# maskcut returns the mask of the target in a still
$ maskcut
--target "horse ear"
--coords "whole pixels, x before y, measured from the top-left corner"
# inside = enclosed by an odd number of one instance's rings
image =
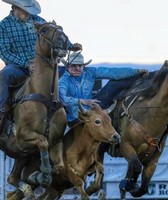
[[[34,22],[34,25],[37,30],[39,30],[39,29],[41,26],[41,24],[36,22]]]
[[[63,30],[63,28],[59,25],[57,25],[57,24],[54,19],[51,23],[52,23],[60,29]]]
[[[56,21],[54,20],[51,22],[55,25],[57,25]]]

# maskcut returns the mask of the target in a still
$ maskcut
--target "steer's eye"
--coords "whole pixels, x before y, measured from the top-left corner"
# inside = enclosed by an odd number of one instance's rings
[[[95,122],[96,125],[100,125],[101,123],[102,122],[98,119],[96,119]]]

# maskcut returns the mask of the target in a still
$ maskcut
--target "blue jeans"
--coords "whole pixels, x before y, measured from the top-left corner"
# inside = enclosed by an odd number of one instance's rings
[[[115,80],[111,80],[93,97],[101,101],[100,106],[104,109],[108,108],[112,103],[113,101],[122,91],[127,90],[128,90],[139,77],[139,75],[136,76],[131,78],[119,80],[113,81]]]
[[[17,84],[19,79],[26,79],[29,75],[29,70],[26,68],[22,68],[16,65],[12,64],[7,64],[0,72],[0,109],[4,108],[9,96],[9,86]]]

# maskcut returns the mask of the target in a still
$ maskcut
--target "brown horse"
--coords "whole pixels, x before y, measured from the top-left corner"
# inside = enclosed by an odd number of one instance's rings
[[[110,109],[103,110],[98,106],[93,106],[92,110],[87,111],[80,106],[79,118],[81,122],[73,127],[67,132],[63,138],[63,147],[64,151],[63,156],[66,170],[64,174],[59,174],[53,173],[53,180],[50,186],[46,188],[46,192],[38,199],[49,199],[47,200],[55,199],[55,197],[61,196],[64,190],[74,187],[74,186],[80,191],[82,199],[89,199],[88,193],[90,195],[96,191],[99,186],[100,182],[103,172],[103,165],[95,161],[95,152],[99,146],[100,142],[112,143],[114,144],[120,142],[120,136],[111,125],[111,120],[106,112]],[[26,184],[25,182],[29,183],[35,185],[39,185],[38,178],[38,171],[34,172],[31,176],[37,176],[33,179],[28,176],[34,168],[32,167],[37,164],[33,161],[32,164],[27,167],[27,172],[23,173],[25,175],[30,178],[26,182],[26,177],[23,177],[24,182],[20,183],[20,188],[24,193],[25,197],[33,198],[33,193],[30,189],[30,185]],[[96,174],[96,180],[88,189],[84,190],[84,183],[89,170],[91,166],[95,168]],[[23,198],[23,194],[18,191],[9,198],[10,200],[15,199]]]
[[[21,164],[23,160],[19,158],[19,154],[23,156],[27,154],[31,154],[34,152],[40,152],[41,160],[41,184],[46,185],[51,182],[51,165],[48,157],[50,156],[55,171],[59,172],[64,169],[64,165],[62,157],[62,139],[66,126],[66,114],[62,104],[59,102],[58,91],[58,63],[60,58],[65,56],[69,48],[73,46],[63,31],[62,28],[54,23],[46,23],[42,24],[35,24],[37,29],[36,54],[34,62],[34,68],[32,76],[26,83],[25,89],[21,99],[14,109],[14,116],[16,128],[16,139],[13,138],[15,146],[4,147],[4,150],[8,150],[9,155],[15,154],[11,156],[18,158],[16,161],[9,180],[13,184],[18,177],[19,180],[21,168],[25,166]],[[48,153],[48,146],[49,148],[49,156]]]
[[[156,72],[154,76],[148,80],[148,76],[142,78],[142,80],[135,83],[127,93],[126,98],[118,103],[118,106],[114,112],[118,117],[119,124],[119,128],[121,131],[121,142],[119,146],[119,154],[125,158],[128,162],[128,168],[126,176],[120,183],[121,200],[124,200],[127,191],[131,193],[131,195],[135,197],[139,197],[147,193],[148,189],[149,183],[154,173],[160,156],[163,150],[164,149],[167,131],[165,129],[168,123],[168,61],[165,61],[164,65],[160,70]],[[101,145],[99,151],[99,155],[98,160],[103,160],[103,156],[104,152],[108,150],[105,146]],[[137,180],[140,174],[142,175],[141,183],[140,187],[137,183]],[[145,86],[146,81],[148,86],[146,88]]]

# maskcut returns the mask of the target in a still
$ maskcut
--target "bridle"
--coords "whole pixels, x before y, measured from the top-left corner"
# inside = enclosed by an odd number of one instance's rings
[[[42,31],[46,24],[45,22],[39,29],[37,33],[39,42],[39,46],[41,50],[43,48],[40,45],[40,41],[44,41],[49,47],[51,51],[51,60],[55,60],[56,57],[65,57],[70,44],[68,46],[68,43],[70,43],[68,38],[63,32],[61,27],[56,25],[52,23],[47,23],[55,27],[55,30],[53,31],[51,39],[47,38],[43,33],[42,35]],[[50,59],[42,55],[39,55],[44,59],[49,61]],[[56,36],[56,40],[54,42],[54,38],[56,34],[59,34],[59,36]],[[62,44],[58,45],[60,41],[61,44],[63,40],[64,46]],[[37,56],[38,55],[40,54],[36,52]]]
[[[48,62],[49,63],[48,67],[49,66],[53,67],[53,74],[52,81],[50,89],[50,96],[49,98],[45,96],[42,94],[38,94],[34,93],[32,94],[24,95],[20,102],[21,103],[25,102],[26,101],[37,101],[42,103],[47,107],[47,111],[46,126],[44,135],[47,139],[49,136],[49,130],[50,126],[49,126],[51,118],[55,112],[59,109],[63,107],[63,104],[59,101],[59,97],[58,90],[56,90],[55,85],[56,80],[58,80],[58,64],[60,57],[61,57],[65,56],[69,45],[71,44],[68,39],[68,38],[63,32],[59,26],[56,26],[53,23],[49,23],[53,26],[54,25],[55,27],[55,29],[53,32],[51,39],[47,38],[46,36],[41,33],[45,25],[45,24],[40,27],[37,34],[38,34],[38,39],[41,40],[43,40],[48,45],[51,50],[51,57],[48,58],[48,57],[41,55],[37,52],[36,51],[36,55],[40,57],[42,59]],[[58,40],[60,36],[65,38],[61,38],[61,41],[64,40],[63,42],[67,45],[65,49],[64,50],[63,46],[57,46],[57,42],[55,40],[54,42],[54,37]],[[54,35],[58,33],[57,32],[61,33],[60,34],[58,37]],[[40,47],[42,51],[42,48],[39,44],[39,49]],[[56,52],[58,54],[55,54],[55,50]],[[40,41],[39,42],[40,45]]]

